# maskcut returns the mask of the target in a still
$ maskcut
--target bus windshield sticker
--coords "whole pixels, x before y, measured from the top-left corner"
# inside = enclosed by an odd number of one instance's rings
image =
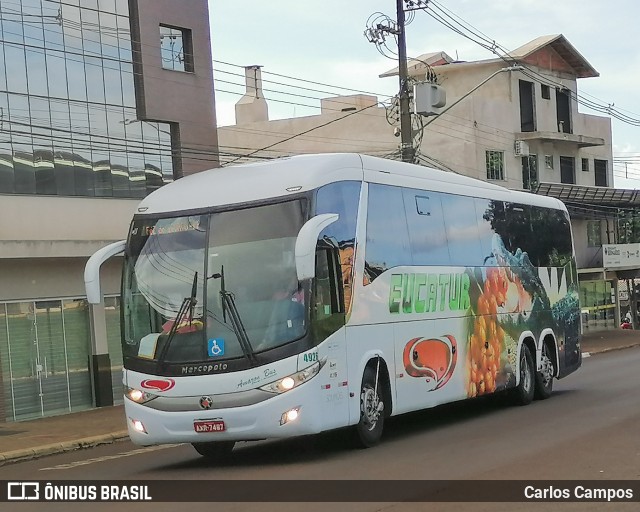
[[[160,333],[150,333],[143,337],[140,341],[138,352],[138,356],[142,358],[150,359],[154,359],[156,351],[158,336],[159,338]]]
[[[208,340],[207,347],[208,357],[219,357],[224,355],[225,351],[225,343],[224,339],[220,338],[214,338]]]

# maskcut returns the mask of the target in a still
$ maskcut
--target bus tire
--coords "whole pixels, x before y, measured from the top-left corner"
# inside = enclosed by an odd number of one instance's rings
[[[217,442],[208,442],[192,443],[192,445],[197,452],[204,457],[213,461],[221,461],[228,460],[235,445],[235,441],[219,441]]]
[[[513,400],[516,405],[527,405],[531,403],[534,397],[535,383],[535,369],[531,353],[527,345],[523,344],[521,348],[519,363],[519,368],[520,376],[519,383],[513,390]]]
[[[378,385],[376,391],[376,368],[372,366],[368,366],[365,370],[362,381],[360,396],[360,418],[356,428],[356,440],[359,447],[366,448],[372,447],[380,443],[384,427],[385,407],[382,390],[382,378],[378,375]]]
[[[545,341],[542,346],[541,363],[541,370],[535,372],[535,399],[546,399],[551,396],[553,389],[553,383],[555,371],[554,363],[549,356],[549,349],[548,345]]]

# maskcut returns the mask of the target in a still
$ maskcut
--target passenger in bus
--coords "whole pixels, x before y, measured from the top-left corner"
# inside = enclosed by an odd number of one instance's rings
[[[265,332],[265,342],[282,341],[289,341],[304,335],[305,324],[304,295],[296,276],[294,274],[286,283],[283,287],[275,292],[272,297],[272,310],[268,326]]]
[[[304,297],[302,289],[296,275],[295,274],[286,280],[286,284],[282,288],[277,290],[272,296],[272,300],[276,301],[287,300],[303,304],[304,300]]]
[[[162,326],[162,334],[168,334],[176,323],[176,333],[180,334],[199,331],[203,329],[203,325],[202,318],[192,314],[194,313],[187,308],[183,312],[180,319],[177,318],[178,312],[181,306],[180,300],[176,299],[172,303],[166,304],[163,313],[165,320]]]

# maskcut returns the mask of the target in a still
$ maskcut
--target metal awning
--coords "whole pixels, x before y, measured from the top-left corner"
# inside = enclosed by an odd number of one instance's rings
[[[556,183],[540,183],[534,193],[557,198],[564,202],[570,212],[577,217],[596,218],[616,217],[624,210],[629,211],[640,207],[640,190],[632,189],[624,189]]]
[[[622,208],[632,208],[640,206],[640,190],[632,189],[621,189],[605,187],[583,186],[572,184],[546,183],[540,183],[535,192],[536,194],[556,197],[564,202],[581,203],[590,205],[595,204],[603,206],[610,206]]]

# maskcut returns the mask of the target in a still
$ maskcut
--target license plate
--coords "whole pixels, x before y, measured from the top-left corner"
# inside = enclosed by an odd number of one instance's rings
[[[220,420],[209,420],[205,421],[194,421],[194,428],[195,432],[200,433],[222,432],[226,430],[224,421]]]

